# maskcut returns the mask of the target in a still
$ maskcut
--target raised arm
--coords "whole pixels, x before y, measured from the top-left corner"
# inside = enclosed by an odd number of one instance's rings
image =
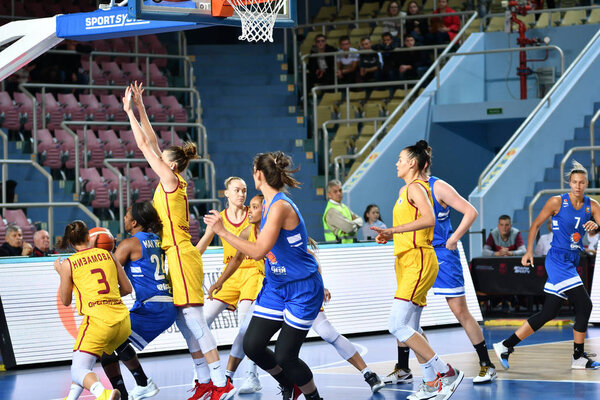
[[[157,154],[161,154],[156,133],[150,123],[145,107],[143,103],[143,97],[142,95],[144,91],[142,87],[142,83],[135,82],[135,83],[131,85],[132,91],[132,100],[134,104],[137,108],[140,115],[140,121],[144,132],[148,138],[151,147]]]
[[[170,192],[174,191],[177,187],[178,183],[178,179],[167,163],[162,158],[162,154],[159,150],[157,153],[148,137],[143,130],[136,118],[131,107],[131,102],[132,90],[130,86],[125,90],[125,95],[123,99],[124,110],[128,116],[137,146],[142,152],[144,156],[154,171],[159,177],[165,191]]]
[[[212,241],[214,237],[214,233],[211,227],[207,226],[204,234],[201,239],[200,239],[196,245],[197,250],[199,251],[201,255],[203,254],[208,246]]]
[[[292,214],[297,217],[295,212],[289,203],[285,201],[278,201],[272,204],[267,220],[256,242],[250,242],[239,237],[226,230],[223,224],[220,214],[215,210],[211,210],[210,213],[204,216],[204,222],[213,229],[213,231],[239,251],[241,251],[250,257],[256,260],[262,260],[272,248],[276,241],[286,218]]]
[[[465,199],[450,185],[444,181],[439,180],[434,184],[435,197],[445,205],[449,206],[453,209],[463,214],[460,224],[448,239],[446,245],[448,249],[453,250],[457,248],[457,244],[460,239],[469,229],[479,214],[476,209]]]

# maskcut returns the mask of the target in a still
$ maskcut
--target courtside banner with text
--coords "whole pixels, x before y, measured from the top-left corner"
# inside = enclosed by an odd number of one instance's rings
[[[82,317],[77,315],[74,298],[72,306],[63,306],[58,295],[59,277],[53,266],[53,258],[23,258],[0,258],[0,320],[4,317],[5,323],[0,324],[2,358],[7,368],[43,362],[65,361],[72,359],[72,350]],[[388,318],[396,287],[393,245],[364,244],[322,245],[318,252],[323,271],[325,285],[332,293],[331,301],[325,305],[325,311],[334,326],[343,334],[387,331]],[[457,323],[444,298],[430,294],[427,299],[428,305],[422,314],[422,327]],[[237,312],[224,311],[213,323],[212,330],[218,345],[231,345],[238,330]],[[174,324],[145,348],[144,353],[185,349],[187,344]],[[223,253],[221,249],[208,249],[203,256],[205,293],[210,285],[215,282],[222,270]],[[478,321],[482,319],[464,255],[460,246],[464,274],[468,308]],[[129,308],[134,303],[134,297],[128,296],[123,299]],[[311,331],[310,336],[317,336]]]

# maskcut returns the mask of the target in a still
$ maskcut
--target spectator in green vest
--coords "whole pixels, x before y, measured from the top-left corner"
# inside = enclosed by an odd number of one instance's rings
[[[325,241],[330,242],[336,241],[343,243],[351,243],[353,242],[359,228],[363,225],[363,221],[361,217],[351,211],[346,205],[342,204],[343,194],[341,181],[337,180],[332,180],[327,185],[327,192],[328,202],[322,218],[323,222]]]

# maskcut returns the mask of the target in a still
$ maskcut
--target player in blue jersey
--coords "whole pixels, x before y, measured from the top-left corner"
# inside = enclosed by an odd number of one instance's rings
[[[246,355],[276,379],[281,386],[284,399],[296,398],[300,395],[296,385],[308,400],[320,399],[310,368],[298,356],[300,348],[320,309],[324,298],[323,282],[315,259],[307,250],[308,237],[304,221],[296,205],[283,192],[286,186],[296,188],[300,185],[291,175],[295,170],[290,170],[291,158],[281,152],[258,154],[254,160],[254,179],[256,188],[265,196],[260,235],[255,243],[239,238],[227,231],[218,212],[213,209],[203,220],[216,233],[240,251],[256,260],[265,259],[265,277],[262,289],[256,301],[254,311],[244,339],[243,348]],[[281,329],[274,352],[267,348],[270,338]]]
[[[106,355],[102,358],[102,365],[114,388],[120,389],[122,399],[126,400],[128,396],[120,370],[118,360],[122,361],[130,371],[135,379],[136,385],[129,395],[135,400],[155,396],[159,390],[155,383],[146,376],[140,364],[132,345],[141,350],[175,322],[177,315],[177,310],[173,303],[171,287],[165,273],[164,258],[160,237],[154,232],[162,232],[162,226],[159,216],[150,202],[134,203],[128,210],[124,218],[125,229],[132,237],[122,241],[115,252],[115,257],[124,267],[126,273],[134,288],[136,301],[130,311],[131,326],[132,332],[128,340],[116,349],[116,354]]]
[[[553,237],[550,249],[545,259],[545,268],[548,276],[544,289],[546,296],[542,310],[528,319],[507,339],[493,345],[496,354],[500,360],[504,369],[509,369],[508,359],[516,345],[539,329],[547,322],[556,317],[565,300],[568,299],[575,309],[575,321],[573,329],[574,339],[574,350],[570,366],[574,369],[600,369],[600,363],[593,360],[584,350],[584,344],[588,322],[592,309],[592,302],[577,272],[580,254],[583,250],[582,239],[586,231],[597,230],[598,226],[591,218],[600,222],[600,206],[597,201],[585,196],[584,192],[588,185],[587,170],[580,164],[574,161],[572,169],[567,175],[570,192],[559,196],[553,196],[548,200],[530,227],[526,254],[522,258],[522,265],[534,267],[533,254],[534,242],[539,229],[548,217],[552,217],[552,227]]]

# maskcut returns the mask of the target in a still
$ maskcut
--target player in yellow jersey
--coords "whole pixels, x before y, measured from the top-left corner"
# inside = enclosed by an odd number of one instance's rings
[[[435,398],[439,400],[448,399],[463,379],[464,374],[442,361],[424,338],[420,325],[421,312],[426,303],[427,292],[434,284],[438,270],[438,263],[432,244],[435,221],[431,191],[427,182],[418,178],[431,162],[431,150],[426,141],[422,140],[413,145],[404,148],[400,154],[396,164],[398,177],[407,183],[400,190],[399,197],[393,209],[393,227],[385,229],[370,227],[378,233],[376,241],[382,244],[393,238],[396,258],[395,266],[398,285],[389,320],[389,330],[399,341],[404,343],[414,351],[423,370],[424,378],[419,390],[406,399],[413,400]]]
[[[218,293],[209,298],[205,305],[205,315],[207,323],[210,327],[217,316],[226,309],[233,311],[238,308],[238,320],[240,324],[244,321],[249,309],[260,291],[258,275],[260,275],[257,265],[265,263],[261,261],[256,261],[248,257],[244,257],[232,276],[224,282]],[[243,179],[233,176],[226,179],[224,183],[225,189],[224,193],[227,200],[227,208],[221,212],[225,228],[234,235],[238,236],[250,226],[252,226],[249,215],[249,209],[244,204],[246,200],[247,186]],[[256,364],[250,362],[248,366],[247,379],[237,391],[242,394],[253,393],[261,389]],[[234,361],[243,359],[242,340],[238,340],[233,343],[227,368],[226,374],[231,380],[239,363]],[[214,237],[214,233],[211,228],[207,227],[205,233],[196,246],[202,255]],[[236,249],[226,241],[222,239],[224,267],[236,256]],[[264,265],[261,280],[264,275]],[[262,208],[262,202],[258,205]]]
[[[129,311],[120,297],[132,293],[132,287],[122,267],[107,250],[93,248],[94,243],[90,241],[88,226],[82,221],[75,221],[67,225],[63,238],[63,247],[71,245],[77,252],[63,261],[60,257],[54,262],[54,267],[60,277],[59,293],[63,304],[69,306],[75,293],[78,314],[85,316],[80,326],[74,349],[71,373],[73,382],[67,400],[76,400],[85,387],[98,399],[107,400],[117,400],[121,398],[119,390],[106,390],[92,370],[96,361],[105,353],[110,354],[129,337],[131,332]]]
[[[123,101],[124,109],[129,118],[136,143],[153,170],[160,177],[160,183],[156,189],[153,199],[153,204],[163,224],[163,230],[161,235],[162,247],[166,254],[168,265],[168,273],[173,291],[173,302],[179,309],[177,324],[185,339],[194,362],[207,378],[205,382],[197,382],[194,388],[194,395],[188,400],[224,400],[233,397],[234,391],[233,385],[226,378],[220,363],[216,342],[209,329],[205,319],[203,309],[204,301],[202,260],[200,254],[191,242],[189,231],[189,205],[186,191],[187,183],[182,176],[191,159],[198,158],[196,145],[189,142],[181,146],[169,146],[163,151],[159,149],[157,138],[146,113],[142,98],[143,87],[136,82],[126,89]],[[138,110],[140,117],[139,123],[133,112],[132,101]]]

